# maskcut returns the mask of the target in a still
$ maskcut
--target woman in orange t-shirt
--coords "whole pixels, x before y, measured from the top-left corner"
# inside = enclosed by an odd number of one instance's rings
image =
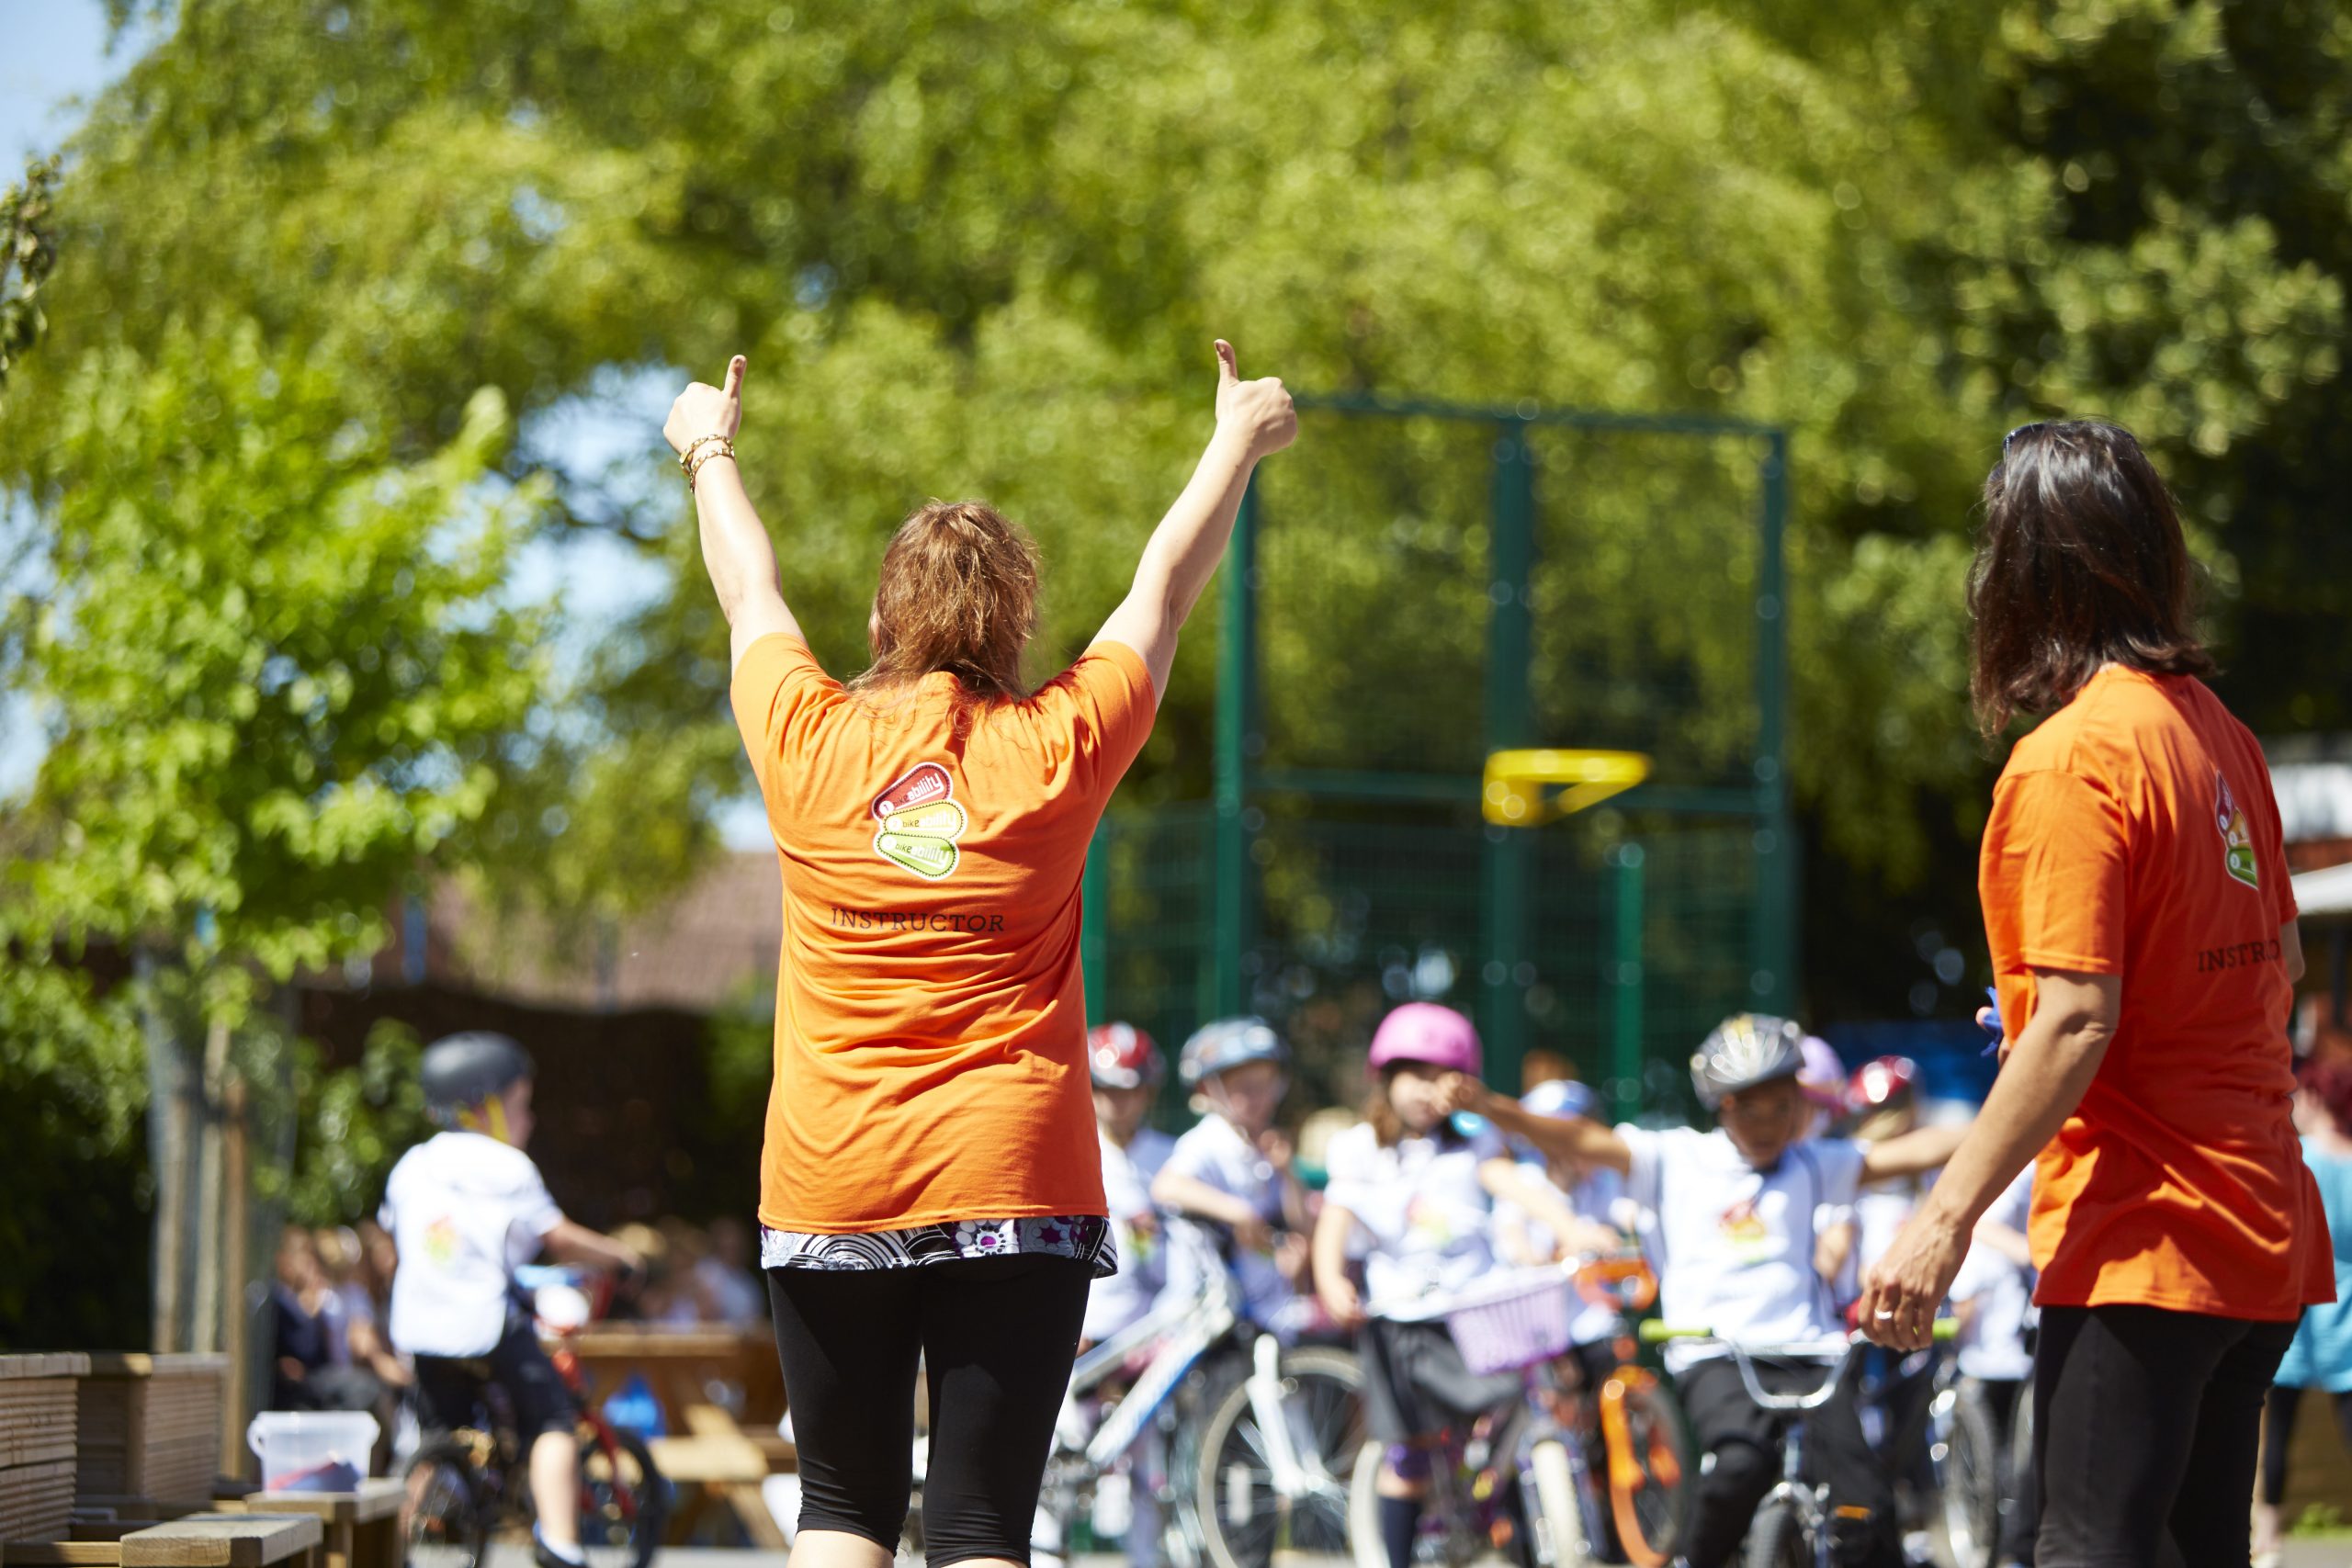
[[[1193,479],[1145,546],[1131,592],[1073,667],[1033,692],[1020,674],[1035,620],[1038,562],[1028,537],[985,504],[930,502],[903,522],[885,553],[869,625],[873,663],[846,686],[824,673],[782,597],[773,548],[733,461],[745,361],[731,361],[723,389],[696,384],[678,397],[665,427],[695,496],[705,562],[732,633],[731,699],[778,850],[784,911],[775,1050],[761,1179],[762,1250],[797,1448],[803,1502],[793,1568],[887,1568],[909,1508],[916,1366],[927,1367],[931,1426],[923,1531],[930,1562],[1026,1563],[1042,1472],[1093,1278],[1114,1270],[1086,1060],[1080,890],[1087,847],[1108,798],[1148,736],[1183,623],[1218,564],[1255,464],[1293,439],[1296,419],[1279,380],[1240,380],[1230,346],[1219,341],[1215,430]]]
[[[2174,502],[2132,436],[2108,423],[2064,421],[2013,431],[1985,486],[1986,528],[1972,581],[1975,702],[1988,739],[2020,711],[2050,716],[2012,749],[1983,839],[1979,885],[2007,1037],[1995,1090],[1943,1178],[1873,1274],[1862,1303],[1864,1326],[1888,1345],[1922,1347],[1983,1212],[2029,1158],[2039,1155],[2030,1230],[2042,1314],[2034,1405],[2041,1567],[2157,1562],[2166,1535],[2189,1564],[2245,1568],[2261,1403],[2305,1304],[2334,1299],[2329,1233],[2290,1116],[2294,1080],[2286,1023],[2303,962],[2267,769],[2256,742],[2200,681],[2214,666],[2191,629],[2192,578]]]

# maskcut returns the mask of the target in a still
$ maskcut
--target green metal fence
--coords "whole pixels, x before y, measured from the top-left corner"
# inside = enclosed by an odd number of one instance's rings
[[[1487,1043],[1490,1079],[1514,1087],[1528,1050],[1556,1052],[1616,1097],[1621,1112],[1674,1107],[1690,1043],[1726,1010],[1786,1005],[1793,986],[1795,888],[1784,776],[1786,435],[1739,422],[1302,397],[1305,437],[1252,487],[1223,575],[1214,799],[1106,819],[1090,865],[1088,956],[1091,1010],[1140,1022],[1171,1044],[1204,1018],[1253,1010],[1278,1019],[1298,1047],[1307,1096],[1352,1093],[1351,1067],[1380,1013],[1408,997],[1442,998],[1473,1012]],[[1642,750],[1655,760],[1651,781],[1599,809],[1541,829],[1489,828],[1477,814],[1480,772],[1490,751],[1533,745]]]

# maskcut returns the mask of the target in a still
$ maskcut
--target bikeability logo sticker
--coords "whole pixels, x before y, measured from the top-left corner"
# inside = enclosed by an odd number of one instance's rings
[[[2259,889],[2258,863],[2247,818],[2235,801],[2226,778],[2217,771],[2216,779],[2217,794],[2216,824],[2224,843],[2226,871],[2233,878],[2250,888]]]
[[[914,768],[876,798],[870,810],[878,822],[873,847],[884,859],[929,880],[943,880],[954,873],[961,856],[956,843],[969,824],[964,807],[953,799],[953,780],[942,765],[926,761]]]

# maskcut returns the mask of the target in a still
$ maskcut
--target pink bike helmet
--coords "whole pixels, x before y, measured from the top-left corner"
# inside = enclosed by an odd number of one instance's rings
[[[1482,1052],[1477,1032],[1467,1018],[1453,1010],[1431,1003],[1414,1002],[1399,1006],[1385,1016],[1376,1030],[1370,1047],[1369,1065],[1375,1072],[1393,1063],[1409,1062],[1477,1076],[1482,1069]]]

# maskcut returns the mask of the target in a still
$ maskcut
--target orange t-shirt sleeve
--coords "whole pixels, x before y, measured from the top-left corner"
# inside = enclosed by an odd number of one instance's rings
[[[2255,821],[2261,875],[2267,886],[2276,888],[2276,919],[2280,928],[2298,918],[2299,907],[2293,893],[2283,847],[2283,829],[2267,762],[2252,771],[2256,804]]]
[[[2037,968],[2116,976],[2125,969],[2131,852],[2127,823],[2120,804],[2095,783],[2071,773],[2052,770],[2023,773],[2000,783],[1986,830],[1983,866],[1990,945],[1997,966],[2007,969]]]
[[[1148,739],[1156,716],[1157,699],[1149,673],[1139,655],[1122,643],[1104,641],[1092,645],[1055,684],[1064,704],[1089,794],[1106,797],[1127,771]]]
[[[804,750],[814,728],[832,703],[842,698],[842,687],[825,673],[804,641],[780,632],[761,637],[747,649],[734,672],[730,686],[730,704],[763,798],[774,802],[786,762]]]

